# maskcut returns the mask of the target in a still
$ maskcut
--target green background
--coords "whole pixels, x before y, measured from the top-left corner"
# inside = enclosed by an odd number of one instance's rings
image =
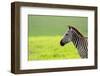
[[[71,41],[70,43],[65,45],[64,47],[60,46],[60,43],[59,43],[64,34],[67,29],[68,31],[68,26],[70,25],[75,27],[85,36],[87,36],[88,27],[87,29],[88,23],[88,18],[86,17],[82,17],[66,16],[49,16],[43,15],[45,16],[41,15],[29,15],[28,18],[28,47],[29,45],[28,50],[28,60],[45,60],[62,59],[71,59],[80,58],[77,52],[77,50]]]

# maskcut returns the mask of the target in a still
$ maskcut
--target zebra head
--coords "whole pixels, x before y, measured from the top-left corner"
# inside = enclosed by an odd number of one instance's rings
[[[63,37],[60,42],[60,45],[63,46],[67,43],[69,43],[72,39],[71,30],[72,32],[71,27],[72,26],[69,26],[69,30],[66,32],[65,33]]]

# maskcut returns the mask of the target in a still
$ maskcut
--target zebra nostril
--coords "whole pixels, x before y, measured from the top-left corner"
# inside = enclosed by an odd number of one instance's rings
[[[64,46],[64,44],[61,39],[60,44],[62,46]]]

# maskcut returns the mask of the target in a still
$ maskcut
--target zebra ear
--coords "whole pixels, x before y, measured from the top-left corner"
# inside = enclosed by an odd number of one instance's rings
[[[69,27],[70,30],[71,28],[71,26],[67,26]]]

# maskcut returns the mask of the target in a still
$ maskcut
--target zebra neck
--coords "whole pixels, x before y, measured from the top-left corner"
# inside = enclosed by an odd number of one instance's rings
[[[72,33],[72,41],[76,48],[78,49],[79,45],[79,42],[80,38],[78,34],[74,31]]]
[[[88,50],[87,46],[88,46],[87,40],[81,38],[77,38],[77,39],[72,40],[73,43],[77,49],[79,54],[81,58],[88,58]]]
[[[88,58],[88,50],[87,45],[88,47],[87,39],[85,39],[85,38],[80,36],[77,34],[75,33],[77,32],[72,32],[72,40],[71,40],[76,48],[77,48],[79,54],[81,58]]]
[[[73,39],[72,40],[72,41],[76,48],[78,49],[79,42],[78,44],[79,40],[79,38],[75,38]]]

